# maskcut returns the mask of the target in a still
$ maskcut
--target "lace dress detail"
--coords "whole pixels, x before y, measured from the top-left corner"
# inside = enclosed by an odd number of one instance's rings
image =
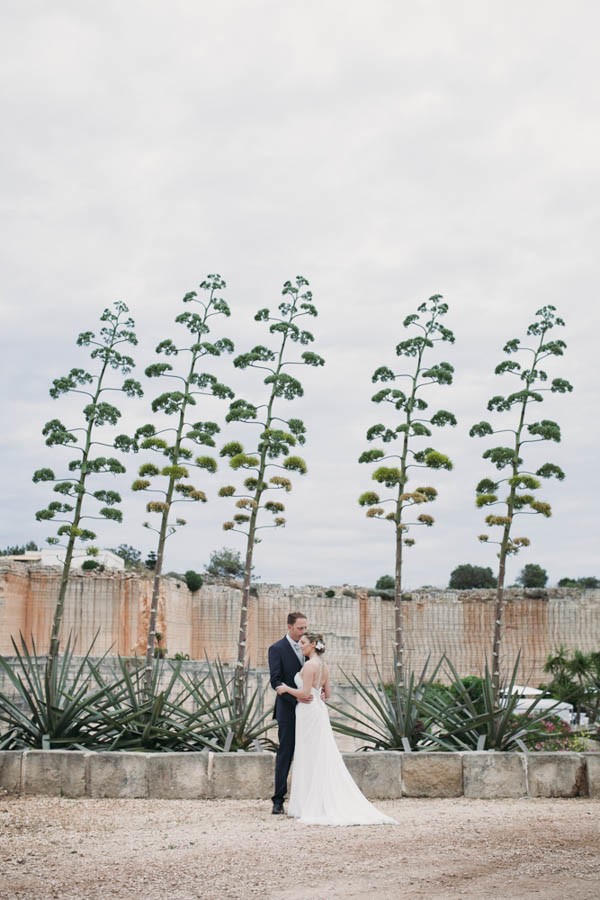
[[[312,688],[313,701],[309,703],[298,703],[296,707],[296,737],[288,815],[305,824],[344,826],[378,824],[398,824],[395,820],[381,813],[361,792],[351,776],[336,745],[327,708],[320,695],[320,686],[322,681],[323,665],[320,660],[318,686]],[[295,675],[296,687],[303,688],[302,676],[300,672]]]

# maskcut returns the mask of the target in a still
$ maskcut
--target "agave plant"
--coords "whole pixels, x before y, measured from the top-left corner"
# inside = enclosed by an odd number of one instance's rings
[[[413,671],[408,671],[403,685],[395,683],[387,689],[377,667],[377,682],[370,678],[366,685],[354,675],[348,675],[342,670],[345,679],[354,688],[359,702],[348,702],[346,706],[328,705],[343,718],[331,721],[334,731],[364,742],[360,749],[370,749],[412,751],[416,749],[424,738],[429,721],[420,708],[419,702],[434,682],[441,663],[436,666],[428,678],[427,673],[429,659],[418,678]]]
[[[200,683],[187,682],[190,696],[205,712],[203,724],[211,738],[213,743],[212,749],[223,751],[277,749],[274,741],[266,737],[266,733],[272,726],[272,709],[265,701],[266,686],[262,688],[258,686],[251,692],[248,686],[248,669],[244,674],[244,690],[241,696],[237,693],[235,672],[229,672],[218,657],[215,661],[207,661],[208,670],[206,679]]]
[[[462,678],[450,660],[445,660],[451,679],[448,694],[431,694],[418,700],[417,705],[423,717],[430,721],[429,729],[423,737],[432,744],[428,749],[450,751],[487,750],[522,750],[533,740],[545,740],[546,734],[542,724],[552,711],[535,709],[543,695],[536,696],[527,709],[517,715],[516,708],[521,698],[514,690],[519,664],[518,656],[512,672],[500,687],[499,701],[495,703],[495,696],[493,676],[486,663],[485,671],[480,683],[480,690],[475,694],[471,685]]]
[[[99,667],[89,663],[96,684],[105,686],[106,692],[96,709],[98,742],[107,750],[150,752],[179,752],[209,750],[216,752],[244,749],[262,749],[275,746],[262,735],[271,727],[263,710],[262,693],[257,689],[245,697],[241,716],[236,716],[233,695],[233,674],[228,675],[221,661],[207,662],[207,672],[199,679],[188,676],[182,670],[182,661],[160,660],[153,670],[149,685],[141,662],[130,672],[130,662],[119,658],[120,677],[108,684]]]
[[[18,737],[18,733],[16,729],[11,729],[11,730],[3,734],[0,733],[0,751],[15,749],[17,749],[16,744],[16,738]]]
[[[41,749],[83,749],[95,745],[98,739],[95,709],[106,700],[108,688],[105,684],[93,685],[88,664],[93,644],[77,665],[74,661],[73,644],[70,636],[63,654],[58,657],[54,666],[49,666],[47,657],[38,655],[33,638],[30,649],[21,633],[20,646],[11,637],[16,659],[15,665],[0,655],[0,667],[12,685],[16,696],[14,700],[0,691],[0,720],[8,729],[1,737],[0,749],[36,748]]]
[[[160,661],[153,669],[149,686],[141,662],[130,672],[128,660],[118,658],[120,676],[108,682],[97,664],[88,663],[96,684],[105,686],[105,692],[96,707],[98,745],[107,750],[150,752],[180,752],[219,748],[213,737],[211,724],[213,698],[209,697],[197,704],[197,696],[181,672],[181,661]],[[168,676],[162,687],[165,670]]]
[[[271,726],[269,709],[264,710],[264,690],[247,691],[243,699],[241,714],[236,716],[233,693],[233,674],[227,673],[221,661],[207,662],[208,670],[204,677],[193,679],[182,673],[182,661],[160,660],[154,669],[149,691],[141,662],[131,670],[129,661],[118,658],[119,673],[107,676],[102,670],[103,659],[95,662],[91,657],[92,646],[78,662],[74,661],[71,637],[56,664],[49,669],[46,657],[38,655],[33,641],[31,651],[21,635],[21,648],[13,641],[17,665],[0,656],[0,666],[13,686],[16,700],[0,692],[0,724],[5,726],[0,737],[0,749],[75,749],[155,752],[216,751],[275,748],[275,744],[264,735]]]

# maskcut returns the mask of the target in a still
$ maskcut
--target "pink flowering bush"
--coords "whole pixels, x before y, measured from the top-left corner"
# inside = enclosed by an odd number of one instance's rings
[[[529,750],[538,751],[570,751],[579,752],[585,749],[585,741],[578,733],[574,733],[570,725],[557,716],[549,716],[537,723],[536,729],[523,736],[522,740]],[[521,717],[525,727],[527,716]]]

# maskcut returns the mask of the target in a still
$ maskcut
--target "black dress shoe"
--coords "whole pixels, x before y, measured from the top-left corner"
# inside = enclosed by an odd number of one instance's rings
[[[284,814],[284,809],[283,802],[279,801],[273,801],[272,815],[277,815]]]

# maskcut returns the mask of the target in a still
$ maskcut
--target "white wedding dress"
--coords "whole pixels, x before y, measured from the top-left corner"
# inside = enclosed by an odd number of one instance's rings
[[[395,820],[379,812],[360,791],[345,765],[335,742],[326,705],[321,699],[320,687],[312,688],[313,700],[309,703],[298,703],[296,707],[296,737],[288,815],[306,824],[342,826],[382,824],[398,824]],[[300,672],[295,675],[295,686],[302,688],[302,677]]]

